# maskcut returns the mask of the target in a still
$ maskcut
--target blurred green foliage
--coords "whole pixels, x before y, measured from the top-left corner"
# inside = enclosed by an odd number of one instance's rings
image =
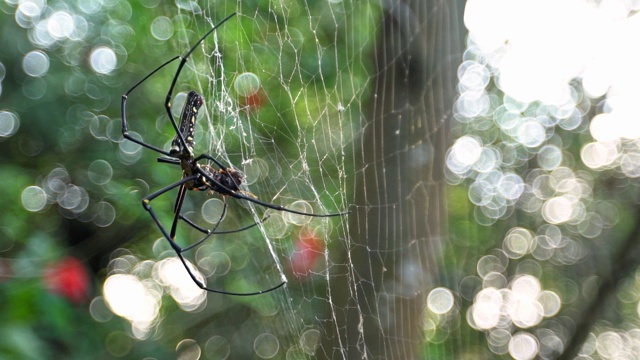
[[[207,121],[201,121],[200,151],[228,151],[222,159],[240,167],[246,159],[261,159],[273,165],[268,176],[250,190],[265,201],[286,190],[277,201],[315,198],[308,186],[320,185],[320,199],[332,211],[344,209],[344,180],[351,164],[343,163],[344,134],[350,142],[352,124],[338,122],[343,106],[356,102],[347,112],[359,113],[358,102],[367,95],[367,55],[374,41],[368,16],[344,29],[344,12],[327,12],[325,3],[288,2],[286,7],[274,8],[261,1],[243,3],[239,10],[231,0],[203,4],[195,13],[187,8],[193,4],[182,0],[167,6],[154,1],[73,3],[61,1],[13,3],[0,2],[0,62],[6,73],[1,80],[0,109],[17,115],[20,127],[15,134],[0,138],[0,150],[5,156],[1,166],[0,193],[5,208],[0,213],[0,352],[3,358],[37,359],[46,358],[174,358],[176,345],[183,338],[209,332],[210,324],[226,324],[216,330],[239,335],[233,344],[252,352],[250,327],[270,319],[254,319],[254,314],[268,314],[275,305],[267,299],[215,298],[217,309],[206,312],[207,324],[197,323],[204,314],[186,314],[171,301],[163,302],[162,321],[146,341],[133,340],[129,323],[99,307],[104,303],[91,301],[100,294],[112,251],[125,245],[142,260],[155,257],[152,248],[161,234],[139,204],[143,196],[180,178],[176,167],[156,163],[157,154],[143,149],[140,155],[125,154],[130,144],[121,145],[120,98],[125,91],[162,62],[187,50],[194,41],[217,21],[235,10],[241,13],[203,43],[207,56],[196,50],[180,78],[175,93],[195,88],[207,97]],[[130,129],[151,143],[164,147],[173,135],[162,105],[175,70],[172,64],[131,94],[127,108]],[[69,255],[82,261],[90,277],[90,289],[80,304],[52,290],[45,272]],[[231,90],[234,77],[246,70],[260,75],[264,96],[258,108],[241,108],[244,100]],[[45,20],[62,13],[74,16],[74,32],[58,38],[46,37]],[[39,49],[50,60],[45,75],[33,77],[25,73],[25,55]],[[107,74],[98,73],[92,61],[93,51],[102,46],[114,51],[117,67]],[[241,242],[264,244],[257,233],[239,234],[233,242],[219,244],[228,256],[257,250],[234,245]],[[165,41],[152,36],[152,22],[162,15],[171,19],[174,34]],[[45,191],[47,202],[39,211],[26,211],[25,201],[38,201],[23,192],[32,185]],[[256,287],[246,270],[243,277],[230,275],[221,285]],[[164,215],[171,213],[173,195],[157,199],[153,204]],[[292,251],[295,229],[278,250],[285,258]],[[241,207],[228,221],[241,227],[248,223]],[[353,5],[372,17],[380,10],[370,4]],[[294,284],[291,294],[308,297],[314,289],[296,289]],[[314,319],[313,306],[303,306],[304,317]],[[354,55],[337,50],[347,46],[352,49],[359,64],[354,64]],[[91,171],[102,166],[106,174]],[[270,257],[264,256],[266,263],[273,267]],[[81,203],[68,205],[70,199]]]
[[[156,162],[158,154],[122,141],[120,113],[121,95],[164,61],[186,52],[199,37],[229,13],[239,13],[195,50],[178,81],[174,95],[195,88],[207,101],[198,125],[197,152],[207,152],[248,172],[252,165],[264,171],[249,190],[261,199],[286,205],[298,199],[317,200],[313,211],[336,212],[349,207],[357,157],[364,128],[374,80],[373,62],[382,9],[372,2],[234,1],[191,2],[179,0],[168,5],[150,0],[138,2],[112,1],[77,2],[50,1],[36,12],[38,2],[0,1],[0,111],[10,112],[20,119],[17,132],[0,137],[0,197],[5,208],[0,213],[0,357],[20,359],[65,358],[175,358],[178,345],[185,339],[194,339],[210,353],[218,351],[216,340],[224,336],[236,359],[255,356],[254,339],[269,330],[283,340],[277,358],[294,357],[285,350],[299,346],[301,335],[328,317],[330,303],[324,269],[311,276],[296,276],[290,268],[306,227],[292,227],[270,241],[289,281],[286,293],[240,299],[210,294],[201,309],[185,312],[175,300],[163,301],[158,318],[144,340],[136,340],[134,326],[105,307],[102,295],[103,280],[113,273],[112,258],[128,258],[139,263],[162,260],[170,249],[139,201],[145,196],[179,179],[178,168]],[[438,269],[439,282],[459,292],[459,308],[448,318],[433,316],[439,327],[424,344],[424,358],[449,358],[461,354],[496,356],[487,349],[485,334],[470,327],[465,318],[474,294],[482,287],[476,266],[480,257],[498,249],[506,230],[530,220],[508,216],[491,226],[478,225],[465,187],[448,188],[450,233]],[[266,247],[262,230],[258,228],[218,239],[207,248],[227,255],[233,265],[230,274],[215,282],[215,287],[246,292],[270,286],[281,275]],[[163,106],[177,63],[163,69],[130,94],[127,108],[129,129],[150,143],[164,148],[174,135]],[[590,259],[570,268],[537,261],[543,287],[560,293],[569,314],[590,298],[567,284],[593,281],[597,260]],[[346,263],[331,264],[344,250],[338,221],[315,225],[331,256],[330,265],[349,267]],[[55,39],[46,36],[47,26],[43,21],[59,13],[74,14],[75,33]],[[229,201],[229,214],[224,224],[227,231],[261,219],[263,208],[255,216],[239,202]],[[234,92],[234,82],[241,73],[255,73],[261,81],[261,92],[249,99]],[[50,61],[44,76],[28,76],[24,62],[27,54],[40,49]],[[107,75],[98,72],[92,56],[100,46],[112,50],[117,64]],[[85,268],[73,268],[63,284],[53,282],[49,270],[60,272],[67,256],[82,260]],[[558,134],[575,158],[579,157],[583,128]],[[619,226],[605,234],[617,242],[636,220],[622,207]],[[164,220],[171,216],[175,192],[154,200],[153,205]],[[24,193],[32,185],[45,192],[47,201],[39,211],[27,211],[25,204],[39,200]],[[154,35],[154,20],[167,17],[173,27],[165,41]],[[90,279],[86,292],[74,295],[67,291],[85,270]],[[196,214],[206,194],[190,195],[184,208]],[[637,299],[621,304],[622,317],[635,316]],[[593,253],[614,252],[614,247],[595,242],[587,250]],[[499,138],[498,129],[485,125],[477,131],[489,138]],[[635,292],[635,283],[630,279],[623,287],[623,295]],[[623,178],[608,184],[615,190],[629,185]],[[520,271],[514,260],[504,272],[510,276]],[[265,223],[265,232],[275,231],[276,218]],[[604,191],[593,198],[620,200]],[[8,119],[0,117],[0,131],[6,131]],[[467,133],[468,129],[458,128],[453,134]],[[464,278],[474,278],[475,283],[464,284]]]

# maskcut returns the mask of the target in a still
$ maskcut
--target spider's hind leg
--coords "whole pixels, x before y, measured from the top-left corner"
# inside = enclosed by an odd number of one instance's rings
[[[150,215],[182,263],[185,269],[192,280],[199,288],[211,292],[220,294],[236,296],[250,296],[257,295],[273,291],[285,285],[287,282],[282,282],[276,286],[267,289],[254,292],[244,293],[226,291],[213,289],[206,286],[194,273],[191,269],[186,259],[184,258],[183,253],[198,245],[207,238],[210,234],[195,244],[188,247],[183,248],[174,241],[175,231],[168,232],[162,224],[152,207],[151,202],[156,198],[168,192],[177,187],[182,186],[188,182],[196,180],[199,175],[196,174],[188,176],[145,197],[142,201],[143,206]],[[177,217],[181,216],[179,210],[175,216]]]
[[[234,230],[216,231],[224,218],[227,210],[227,204],[223,203],[224,205],[220,215],[215,223],[214,227],[210,230],[199,225],[182,214],[182,209],[188,190],[185,182],[180,186],[174,207],[174,217],[169,235],[174,240],[177,232],[178,221],[182,220],[192,228],[204,234],[204,237],[192,244],[182,249],[183,252],[188,251],[198,246],[208,239],[212,234],[230,234],[240,232],[251,228],[257,225],[259,222],[255,222],[251,225],[238,229]]]
[[[210,182],[215,185],[220,193],[233,197],[240,200],[245,200],[270,209],[306,216],[315,217],[329,217],[344,216],[350,213],[350,211],[338,213],[324,214],[319,214],[309,213],[287,208],[283,206],[266,202],[258,199],[255,195],[245,192],[246,191],[232,189],[213,178],[212,176],[202,169],[198,167],[197,171]],[[224,169],[228,171],[227,169],[211,156],[206,154],[198,157],[199,158],[206,158],[213,161]],[[234,184],[239,187],[240,184]]]
[[[195,243],[187,247],[183,248],[183,251],[188,251],[198,246],[209,238],[213,234],[219,235],[228,234],[238,233],[252,228],[262,223],[268,219],[270,215],[266,215],[263,219],[252,224],[238,229],[232,230],[216,231],[217,227],[224,215],[224,213],[220,216],[220,220],[216,224],[212,230],[209,230],[200,226],[196,224],[192,221],[181,214],[179,214],[179,218],[190,225],[190,226],[206,235],[201,239]],[[225,208],[226,210],[226,203]]]
[[[186,183],[194,180],[199,176],[195,175],[190,175],[192,176],[185,177],[178,181],[157,191],[152,193],[147,196],[142,200],[142,204],[145,209],[150,215],[164,236],[169,242],[171,246],[177,253],[181,253],[183,250],[174,240],[175,233],[174,226],[173,226],[170,234],[162,224],[151,205],[151,201],[160,196],[166,193],[179,186],[184,187],[182,186]]]

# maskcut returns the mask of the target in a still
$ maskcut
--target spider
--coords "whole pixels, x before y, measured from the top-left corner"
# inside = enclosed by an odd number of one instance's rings
[[[237,13],[231,13],[201,37],[188,51],[184,56],[177,55],[162,64],[132,86],[122,97],[121,105],[123,138],[161,154],[157,161],[181,166],[182,178],[174,183],[148,195],[142,200],[142,204],[179,258],[194,283],[201,289],[215,293],[237,296],[249,296],[262,294],[273,291],[283,286],[286,281],[268,289],[247,293],[233,292],[209,288],[195,276],[183,255],[187,251],[197,247],[213,234],[225,234],[239,232],[257,225],[257,223],[232,231],[216,231],[226,212],[227,206],[226,201],[219,218],[212,230],[204,229],[180,213],[188,190],[207,191],[211,194],[219,193],[223,198],[228,196],[240,200],[244,200],[271,209],[305,216],[322,217],[345,216],[348,212],[328,214],[316,214],[299,211],[263,201],[257,199],[253,194],[239,190],[244,181],[244,175],[239,171],[225,165],[209,154],[194,155],[195,139],[194,133],[197,114],[205,100],[195,91],[189,91],[181,113],[179,127],[172,114],[170,102],[179,76],[188,59],[197,47],[213,32]],[[181,59],[168,91],[164,105],[167,114],[176,134],[168,151],[138,139],[129,134],[126,115],[126,103],[129,95],[146,80],[177,59]],[[152,200],[176,188],[179,188],[175,204],[172,225],[169,231],[163,226],[151,205]],[[183,221],[198,231],[206,234],[203,238],[186,247],[179,246],[175,240],[178,221]]]

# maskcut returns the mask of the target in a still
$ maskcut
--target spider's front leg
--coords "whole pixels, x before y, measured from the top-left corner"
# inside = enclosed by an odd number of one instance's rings
[[[175,141],[180,149],[186,149],[193,150],[192,147],[189,149],[189,144],[188,135],[180,130],[173,116],[171,109],[171,102],[176,84],[179,76],[188,59],[195,50],[209,35],[231,18],[237,14],[234,12],[226,17],[201,37],[189,50],[184,56],[178,56],[180,60],[178,67],[166,96],[165,103],[165,109],[168,116],[176,133],[176,137]]]
[[[178,126],[171,112],[171,106],[170,102],[179,76],[190,55],[194,52],[198,45],[202,43],[205,39],[219,27],[231,18],[237,14],[234,12],[226,17],[211,29],[194,44],[184,56],[175,56],[162,64],[152,71],[142,79],[136,83],[123,94],[121,100],[122,133],[124,138],[135,143],[164,155],[174,157],[171,153],[156,146],[147,143],[132,136],[129,132],[126,113],[126,106],[129,95],[139,86],[163,68],[177,60],[180,59],[178,67],[168,91],[165,103],[165,108],[176,134],[181,147],[186,149],[188,144],[184,134],[179,131]]]
[[[180,57],[176,56],[161,65],[131,87],[126,93],[122,95],[121,104],[122,133],[124,138],[129,140],[135,143],[162,154],[170,157],[170,153],[160,148],[150,144],[144,142],[144,141],[137,139],[130,135],[128,127],[127,119],[126,114],[126,106],[129,94],[133,92],[136,88],[153,75],[160,70]]]

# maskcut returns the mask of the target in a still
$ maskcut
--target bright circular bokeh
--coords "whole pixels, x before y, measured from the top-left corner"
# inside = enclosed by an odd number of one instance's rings
[[[238,94],[245,97],[253,95],[258,92],[261,86],[261,82],[259,78],[256,74],[250,72],[246,72],[237,76],[234,82],[234,88]]]
[[[202,354],[202,350],[196,341],[192,339],[184,339],[177,344],[176,349],[177,359],[182,360],[199,360]]]
[[[93,161],[89,166],[88,171],[88,176],[90,180],[94,183],[98,185],[103,185],[109,182],[113,174],[113,169],[109,162],[101,159]]]
[[[103,74],[110,74],[117,66],[117,58],[114,50],[108,47],[104,46],[98,46],[92,50],[89,56],[89,62],[91,67],[96,73]]]
[[[36,212],[41,210],[46,206],[47,202],[47,196],[45,192],[41,187],[35,186],[29,186],[23,190],[21,198],[22,203],[26,210],[33,212]]]
[[[22,66],[26,74],[32,77],[39,77],[44,76],[47,72],[51,63],[47,54],[40,50],[35,50],[26,54],[23,59]]]
[[[204,202],[202,206],[201,211],[202,216],[205,221],[211,224],[216,224],[222,221],[224,218],[223,216],[225,207],[225,203],[221,200],[217,198],[211,198]]]
[[[272,334],[268,333],[264,333],[259,335],[255,339],[254,344],[254,350],[257,356],[263,359],[270,359],[274,357],[278,353],[280,345],[278,339]]]
[[[20,126],[20,121],[18,115],[13,112],[4,110],[0,112],[0,137],[9,137],[14,135],[18,130]]]
[[[157,40],[165,41],[172,37],[174,32],[174,26],[172,21],[167,17],[163,16],[159,16],[154,19],[151,25],[151,33]]]
[[[309,223],[313,218],[310,216],[288,212],[283,212],[283,218],[288,222],[300,226]],[[288,206],[289,209],[305,213],[313,213],[313,207],[306,201],[302,200],[298,200]]]
[[[429,294],[427,298],[427,306],[433,313],[442,315],[448,313],[453,308],[454,302],[454,297],[452,291],[444,287],[440,287],[432,290]]]

